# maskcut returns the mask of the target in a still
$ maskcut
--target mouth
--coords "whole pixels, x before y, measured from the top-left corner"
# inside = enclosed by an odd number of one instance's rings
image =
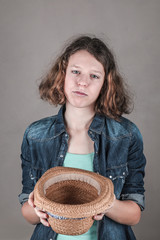
[[[72,92],[78,96],[88,96],[85,92],[79,91],[74,91]]]

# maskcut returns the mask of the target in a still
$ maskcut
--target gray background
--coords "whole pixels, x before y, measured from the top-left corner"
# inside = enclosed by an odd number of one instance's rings
[[[0,0],[0,99],[0,135],[1,139],[0,144],[0,159],[1,163],[0,172],[0,239],[5,240],[25,240],[29,239],[33,229],[21,216],[20,207],[17,196],[21,191],[21,183],[20,148],[23,135],[25,128],[32,122],[39,119],[57,113],[57,109],[40,100],[37,88],[40,78],[48,69],[52,61],[64,44],[67,39],[76,34],[92,33],[106,40],[116,54],[120,70],[124,75],[132,90],[135,94],[135,107],[133,113],[128,116],[131,120],[135,122],[140,129],[144,140],[144,151],[148,161],[146,171],[146,210],[143,212],[141,222],[134,229],[138,240],[156,240],[160,239],[160,229],[159,221],[160,211],[159,204],[160,200],[159,187],[159,139],[160,133],[159,128],[160,108],[159,103],[160,97],[159,93],[160,87],[160,66],[159,62],[160,56],[160,13],[160,0],[154,0],[52,0]]]

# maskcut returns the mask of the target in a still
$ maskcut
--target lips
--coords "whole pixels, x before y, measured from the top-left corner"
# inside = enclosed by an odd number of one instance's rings
[[[74,91],[72,92],[78,96],[88,96],[85,92],[81,91],[80,91],[76,90],[78,91]]]

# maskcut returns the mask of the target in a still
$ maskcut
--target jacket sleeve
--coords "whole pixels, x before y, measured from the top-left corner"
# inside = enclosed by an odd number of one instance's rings
[[[135,202],[140,206],[141,210],[144,210],[145,204],[144,191],[145,193],[144,186],[144,174],[145,176],[144,168],[145,170],[146,161],[145,157],[143,153],[143,142],[141,133],[135,125],[132,125],[132,133],[128,155],[128,175],[126,178],[124,186],[122,190],[121,199],[124,200],[131,200]]]
[[[30,193],[33,189],[34,188],[31,174],[31,160],[30,147],[28,139],[28,134],[30,127],[28,127],[25,132],[24,134],[23,141],[21,147],[21,158],[22,176],[22,191],[20,195],[19,193],[18,199],[19,197],[19,201],[23,206],[23,203],[27,201]]]

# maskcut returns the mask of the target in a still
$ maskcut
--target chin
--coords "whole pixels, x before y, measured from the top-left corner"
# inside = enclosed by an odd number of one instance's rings
[[[92,104],[76,103],[71,103],[71,104],[73,107],[83,109],[81,108],[86,109],[84,108],[88,109],[86,108],[90,109],[94,109],[94,105]]]

